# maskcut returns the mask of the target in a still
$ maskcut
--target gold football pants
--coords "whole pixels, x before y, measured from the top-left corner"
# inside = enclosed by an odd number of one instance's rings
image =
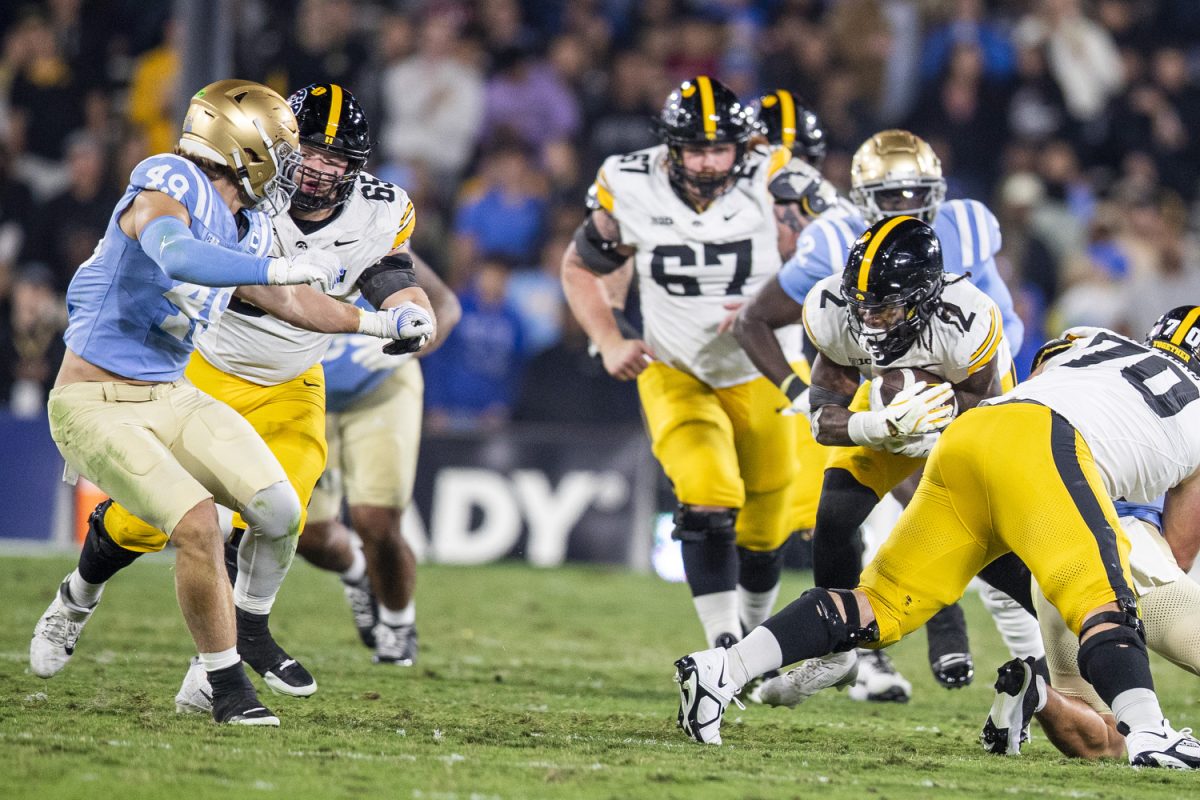
[[[914,498],[871,563],[864,570],[860,584],[870,601],[882,634],[878,646],[888,646],[922,625],[941,608],[958,601],[971,578],[993,560],[1011,550],[1027,564],[1045,595],[1061,614],[1069,629],[1077,635],[1089,612],[1108,603],[1133,600],[1128,561],[1129,545],[1086,442],[1066,420],[1045,406],[1017,402],[971,409],[947,428],[929,460]]]
[[[323,369],[319,363],[290,381],[273,386],[262,386],[219,370],[194,351],[184,375],[195,387],[229,406],[248,421],[278,460],[299,498],[302,507],[301,531],[306,518],[307,507],[315,485],[325,466],[327,451],[324,430],[325,389]],[[114,501],[104,517],[105,527],[113,541],[126,549],[139,552],[156,552],[166,546],[167,536]],[[234,527],[246,527],[239,514],[234,516]]]
[[[780,416],[778,409],[784,401],[777,387],[763,377],[728,388],[713,388],[689,374],[657,362],[650,365],[638,378],[638,386],[653,451],[673,485],[677,500],[682,504],[740,509],[736,525],[737,545],[754,551],[772,551],[784,545],[794,527],[790,489],[796,474],[797,431],[805,418]]]

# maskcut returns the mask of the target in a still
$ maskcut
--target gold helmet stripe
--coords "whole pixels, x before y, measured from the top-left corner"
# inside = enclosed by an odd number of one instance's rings
[[[715,139],[716,133],[715,104],[711,81],[707,76],[702,75],[695,78],[700,91],[703,125],[706,139],[711,140]]]
[[[1187,333],[1196,323],[1200,316],[1200,305],[1190,311],[1183,319],[1171,338],[1171,342],[1176,345],[1182,344]]]
[[[874,257],[890,232],[902,222],[906,220],[912,220],[916,218],[905,215],[901,215],[892,218],[880,228],[874,238],[867,247],[859,269],[857,284],[859,290],[863,292],[867,291],[868,279]]]
[[[786,90],[780,90],[776,93],[780,102],[782,145],[790,150],[794,144],[797,132],[794,100],[790,92]]]
[[[339,84],[331,84],[330,111],[325,131],[327,143],[331,143],[337,134],[343,102],[343,91]]]

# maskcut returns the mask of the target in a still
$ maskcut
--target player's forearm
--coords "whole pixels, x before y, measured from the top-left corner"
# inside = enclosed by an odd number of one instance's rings
[[[401,305],[406,302],[410,302],[421,307],[433,316],[435,312],[429,298],[425,291],[416,285],[396,292],[388,296],[378,308],[382,309],[393,308]]]
[[[421,350],[420,357],[426,356],[440,347],[450,333],[458,323],[462,315],[461,305],[456,295],[434,270],[416,254],[411,253],[418,285],[424,289],[432,306],[437,325],[435,338]]]
[[[261,285],[268,283],[269,259],[240,252],[195,238],[188,227],[175,217],[163,216],[153,220],[142,229],[139,240],[145,253],[172,279],[205,286],[222,287],[249,284]]]
[[[1186,572],[1191,570],[1200,549],[1200,525],[1197,521],[1200,517],[1200,494],[1197,484],[1200,479],[1194,475],[1181,484],[1168,491],[1163,511],[1163,535],[1173,554],[1180,568]]]
[[[825,405],[818,408],[813,408],[812,427],[814,438],[819,444],[826,446],[853,446],[857,444],[850,435],[849,430],[850,419],[855,415],[847,408],[835,405]]]
[[[279,319],[304,330],[322,333],[353,333],[359,330],[359,310],[352,305],[338,301],[308,286],[242,286],[236,292],[237,296]]]
[[[601,347],[623,338],[618,327],[610,306],[608,293],[600,277],[586,268],[570,245],[564,258],[562,273],[563,290],[569,306],[577,321],[591,340]]]
[[[632,259],[628,259],[620,268],[611,273],[600,276],[600,280],[604,287],[608,297],[609,305],[614,309],[623,311],[627,301],[629,290],[633,277]]]
[[[733,327],[733,334],[756,368],[773,383],[778,386],[794,374],[780,344],[773,328],[766,322],[748,313],[743,313],[738,315]]]
[[[1102,716],[1080,699],[1062,695],[1055,688],[1047,686],[1047,703],[1042,710],[1036,713],[1036,717],[1047,737],[1058,750],[1067,756],[1089,760],[1104,758],[1122,758],[1125,754],[1124,737],[1117,731],[1115,719],[1109,716]]]

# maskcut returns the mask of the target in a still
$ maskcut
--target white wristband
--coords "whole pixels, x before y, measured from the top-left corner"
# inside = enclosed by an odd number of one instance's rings
[[[370,312],[358,307],[359,317],[358,333],[372,336],[380,338],[389,338],[386,326],[386,320],[377,312]]]
[[[851,415],[847,423],[847,432],[850,439],[856,444],[867,447],[878,448],[891,438],[891,434],[886,417],[881,412],[856,412]]]

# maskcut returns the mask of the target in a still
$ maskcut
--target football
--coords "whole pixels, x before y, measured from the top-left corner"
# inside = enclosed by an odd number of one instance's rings
[[[872,380],[871,397],[871,409],[877,410],[887,406],[899,392],[918,382],[924,381],[928,385],[933,385],[944,382],[945,379],[931,372],[917,368],[900,368],[886,371]],[[955,414],[958,406],[955,402]]]

